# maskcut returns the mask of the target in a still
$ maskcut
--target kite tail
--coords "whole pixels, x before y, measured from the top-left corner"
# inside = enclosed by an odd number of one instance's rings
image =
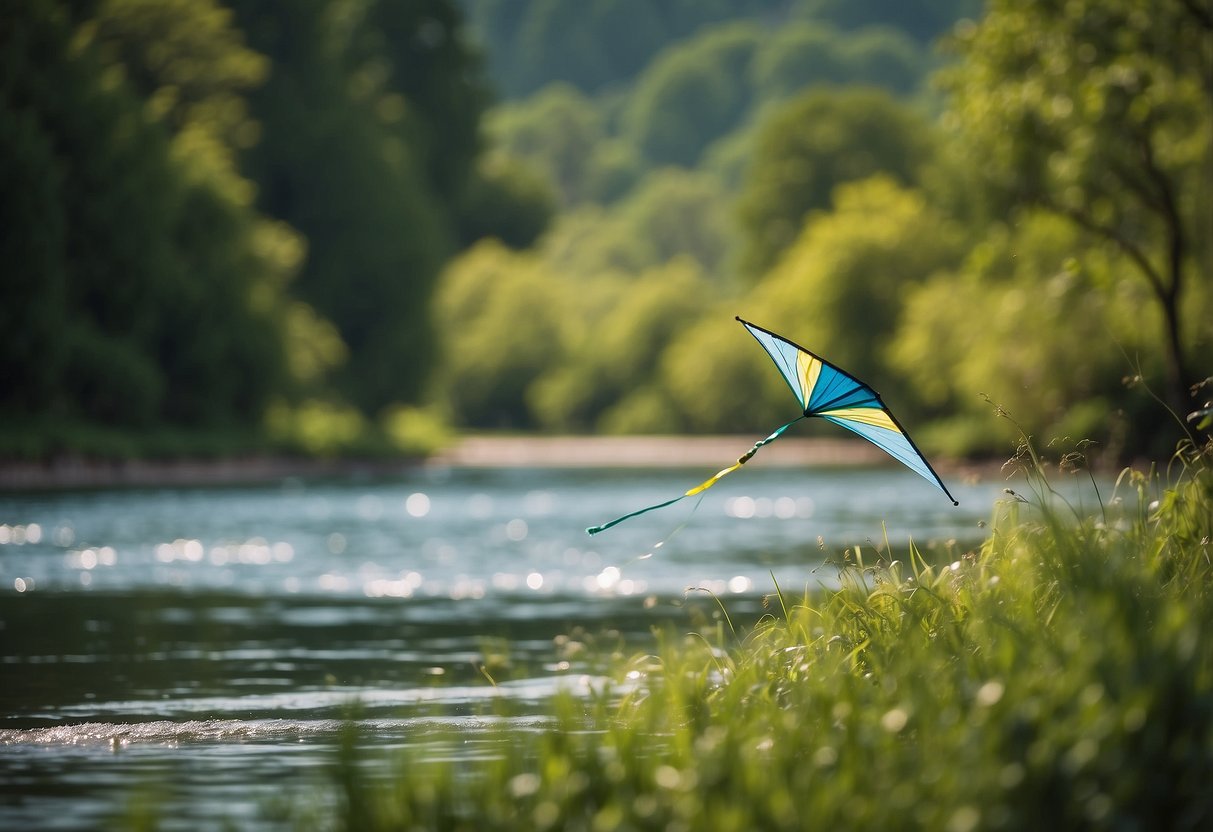
[[[757,442],[732,465],[718,472],[708,479],[675,498],[631,512],[601,525],[593,526],[585,529],[590,536],[604,531],[624,521],[651,511],[667,507],[685,498],[701,494],[721,479],[739,468],[751,459],[759,449],[777,439],[792,425],[805,416],[801,416],[781,426],[765,438]]]

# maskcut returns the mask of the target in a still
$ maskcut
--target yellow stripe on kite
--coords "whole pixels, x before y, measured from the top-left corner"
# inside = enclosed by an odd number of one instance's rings
[[[804,406],[807,407],[814,388],[818,380],[822,366],[819,360],[804,351],[799,351],[797,359],[797,369],[802,389]]]
[[[873,408],[846,408],[837,410],[825,411],[816,415],[858,422],[900,433],[901,431],[884,410]]]

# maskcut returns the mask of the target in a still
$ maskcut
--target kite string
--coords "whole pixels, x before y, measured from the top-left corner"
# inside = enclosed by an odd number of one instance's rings
[[[664,508],[678,502],[684,498],[701,494],[725,476],[739,468],[751,459],[761,448],[777,439],[791,426],[805,417],[804,413],[778,428],[769,435],[757,442],[732,465],[718,472],[700,484],[688,490],[678,497],[631,512],[601,525],[593,526],[586,529],[588,534],[595,535],[612,527],[626,520],[657,509]]]

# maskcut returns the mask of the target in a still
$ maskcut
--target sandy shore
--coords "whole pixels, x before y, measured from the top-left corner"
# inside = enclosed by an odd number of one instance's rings
[[[759,438],[750,436],[526,437],[470,436],[424,461],[388,460],[313,459],[278,457],[255,457],[208,460],[140,460],[114,461],[69,457],[47,462],[0,462],[0,491],[117,487],[165,487],[268,483],[291,478],[394,476],[421,465],[455,467],[597,468],[602,467],[710,467],[730,464]],[[796,467],[858,465],[884,461],[883,453],[867,443],[842,439],[784,438],[754,458],[753,465]]]
[[[730,464],[749,449],[759,436],[614,436],[578,437],[469,437],[433,458],[430,463],[460,467],[694,467]],[[883,453],[870,444],[860,441],[825,439],[784,438],[756,456],[752,464],[790,467],[867,464],[882,461]]]

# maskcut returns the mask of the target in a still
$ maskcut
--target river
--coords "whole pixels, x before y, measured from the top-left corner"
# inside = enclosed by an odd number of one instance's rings
[[[438,757],[501,753],[487,738],[502,721],[543,731],[544,701],[554,690],[590,691],[602,683],[603,656],[632,654],[650,645],[654,624],[691,630],[718,615],[717,599],[738,620],[755,620],[777,584],[787,596],[832,583],[834,570],[824,562],[857,543],[874,559],[887,538],[894,556],[904,558],[909,540],[957,553],[979,542],[1004,482],[949,482],[960,508],[912,473],[896,468],[787,469],[752,466],[693,501],[644,515],[591,538],[584,528],[683,492],[704,470],[418,468],[393,478],[285,481],[254,487],[101,490],[0,495],[0,828],[88,829],[132,822],[149,811],[168,829],[272,828],[284,805],[323,800],[325,776],[348,718],[377,750],[419,745]]]

